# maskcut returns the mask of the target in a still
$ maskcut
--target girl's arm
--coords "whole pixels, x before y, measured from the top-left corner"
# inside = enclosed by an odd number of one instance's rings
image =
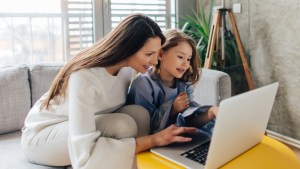
[[[177,116],[178,114],[178,113],[182,112],[188,108],[190,104],[189,105],[189,101],[190,103],[188,95],[184,92],[180,92],[182,93],[179,93],[177,97],[175,99],[172,105],[171,114],[171,116]]]
[[[216,106],[207,105],[201,106],[196,102],[194,100],[193,91],[193,86],[191,85],[187,85],[187,93],[190,99],[190,107],[199,107],[197,110],[197,116],[195,116],[187,117],[186,120],[190,125],[195,126],[199,128],[204,127],[202,126],[206,124],[210,121],[216,118],[218,111],[218,107]]]
[[[151,133],[154,133],[163,130],[167,125],[169,121],[173,100],[168,101],[164,103],[160,103],[160,102],[159,98],[164,97],[163,92],[158,86],[151,82],[151,80],[144,76],[138,76],[133,82],[130,88],[130,90],[127,99],[127,104],[135,104],[140,105],[147,109],[150,115],[150,124]]]
[[[212,107],[214,106],[208,105],[201,106],[199,103],[198,104],[195,100],[194,102],[194,96],[193,94],[194,90],[192,84],[187,84],[186,91],[190,101],[190,105],[188,106],[193,107],[199,107],[198,111],[203,112],[208,112],[211,107]]]

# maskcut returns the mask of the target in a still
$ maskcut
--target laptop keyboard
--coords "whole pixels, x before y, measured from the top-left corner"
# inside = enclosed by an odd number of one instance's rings
[[[194,161],[199,163],[203,165],[205,165],[207,157],[208,149],[209,149],[210,141],[207,142],[196,147],[181,154],[181,156],[183,156]]]

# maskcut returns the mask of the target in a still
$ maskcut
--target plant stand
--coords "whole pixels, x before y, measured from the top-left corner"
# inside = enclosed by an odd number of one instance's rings
[[[216,46],[216,52],[219,52],[218,51],[218,42],[220,34],[220,26],[222,23],[223,27],[221,34],[221,51],[222,57],[221,57],[216,53],[217,67],[221,67],[220,68],[224,67],[225,56],[224,47],[225,17],[227,11],[232,25],[232,26],[234,34],[237,44],[242,63],[246,77],[249,89],[249,90],[253,90],[254,88],[253,82],[248,64],[243,48],[238,31],[234,17],[232,12],[231,9],[222,8],[218,8],[216,13],[214,14],[212,23],[210,33],[208,44],[205,61],[204,66],[204,68],[211,68],[212,62],[212,58],[214,54],[215,48]],[[221,17],[222,15],[222,19],[221,21]]]

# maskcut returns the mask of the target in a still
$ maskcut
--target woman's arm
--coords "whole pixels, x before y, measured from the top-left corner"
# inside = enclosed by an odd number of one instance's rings
[[[153,147],[167,145],[176,142],[188,142],[192,140],[192,138],[180,136],[184,133],[196,133],[197,129],[193,127],[179,127],[175,125],[172,125],[159,132],[154,134],[136,138],[136,148],[135,153],[138,153],[149,149]]]
[[[96,121],[95,119],[96,105],[105,97],[102,92],[106,90],[97,78],[98,74],[92,72],[88,69],[82,69],[70,75],[69,84],[69,132],[70,130],[68,144],[70,157],[73,168],[79,169],[88,168],[96,168],[101,165],[102,168],[132,168],[133,159],[135,152],[135,147],[136,145],[135,138],[126,138],[118,139],[107,137],[105,137],[97,127]],[[114,162],[118,160],[118,164]],[[105,159],[107,160],[100,160]]]

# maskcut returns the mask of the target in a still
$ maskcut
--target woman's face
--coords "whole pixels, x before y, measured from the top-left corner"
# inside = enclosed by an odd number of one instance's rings
[[[143,47],[128,59],[128,65],[138,72],[142,73],[146,73],[146,72],[152,65],[156,65],[158,61],[157,60],[157,55],[161,48],[161,39],[158,37],[153,37],[155,38],[150,38],[148,39]]]
[[[160,60],[160,73],[165,75],[164,76],[164,77],[171,78],[181,78],[188,69],[190,67],[190,63],[192,58],[192,48],[189,43],[185,42],[180,42],[177,46],[173,47],[166,51],[162,52],[158,59]]]

